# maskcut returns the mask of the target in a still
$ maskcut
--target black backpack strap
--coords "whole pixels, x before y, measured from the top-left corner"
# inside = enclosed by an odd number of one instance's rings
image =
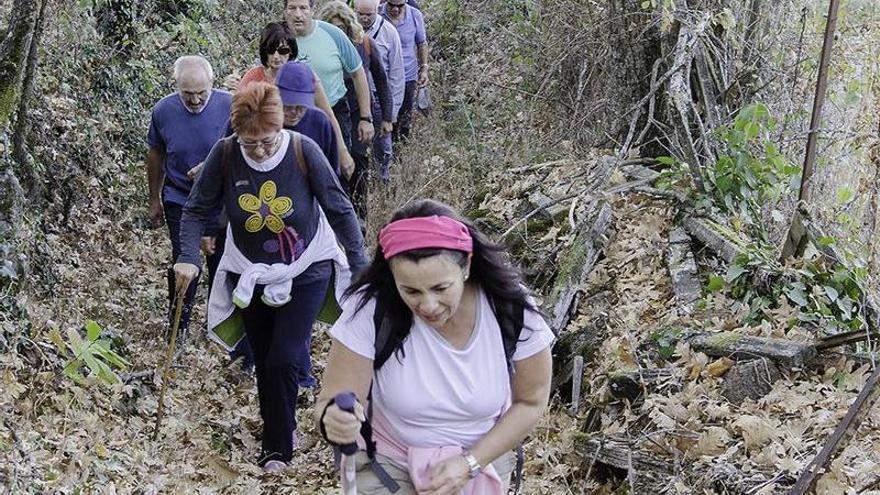
[[[524,324],[524,315],[525,309],[523,305],[517,302],[508,300],[497,302],[491,299],[490,303],[494,312],[501,331],[504,350],[510,376],[514,375],[513,358]]]
[[[380,32],[383,25],[384,25],[385,21],[384,17],[380,16],[378,16],[379,20],[380,20],[380,24],[376,31],[372,36],[373,39],[376,40]]]
[[[510,376],[515,374],[513,359],[523,328],[525,309],[522,304],[512,301],[502,301],[498,303],[490,301],[501,331],[505,355]],[[524,460],[523,444],[519,443],[516,448],[516,461],[514,473],[514,494],[518,494],[522,484]]]
[[[388,490],[392,493],[396,493],[400,489],[399,485],[387,472],[376,459],[376,443],[373,439],[371,422],[373,415],[372,389],[373,385],[371,381],[367,398],[366,421],[362,423],[360,432],[365,444],[371,470]],[[374,323],[376,331],[374,366],[374,370],[378,370],[391,354],[386,348],[390,338],[391,330],[391,322],[385,310],[377,300],[374,315]]]
[[[373,369],[378,370],[383,366],[394,352],[394,346],[390,344],[393,323],[386,308],[380,302],[379,298],[376,298],[376,304],[373,318],[376,335],[374,347],[375,351]]]

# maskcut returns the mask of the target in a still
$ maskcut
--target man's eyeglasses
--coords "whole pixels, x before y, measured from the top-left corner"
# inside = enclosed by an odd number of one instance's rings
[[[278,140],[279,135],[276,135],[275,137],[258,141],[248,141],[240,139],[239,140],[240,147],[246,150],[250,151],[254,150],[259,147],[266,151],[270,151],[274,147]]]
[[[405,7],[406,3],[407,2],[397,3],[393,3],[389,1],[386,4],[387,9],[401,9]]]
[[[276,53],[276,52],[280,55],[284,56],[286,55],[290,55],[291,51],[290,47],[284,46],[280,46],[270,51],[269,54]]]

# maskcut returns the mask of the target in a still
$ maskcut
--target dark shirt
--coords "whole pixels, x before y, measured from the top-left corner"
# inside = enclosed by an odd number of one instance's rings
[[[371,98],[377,97],[381,111],[382,121],[393,122],[393,100],[382,60],[374,41],[368,36],[364,36],[363,41],[371,44],[371,52],[368,57],[363,42],[355,46],[362,60],[363,66],[369,68],[368,79],[372,81],[375,91]],[[357,124],[354,117],[359,115],[359,107],[352,79],[346,77],[347,96],[353,117],[352,127],[356,128]]]
[[[289,263],[303,252],[315,235],[318,223],[320,205],[344,250],[354,275],[367,265],[363,240],[354,210],[338,179],[317,144],[307,136],[301,140],[308,173],[306,178],[296,162],[292,137],[283,160],[272,170],[265,172],[255,170],[246,163],[235,139],[224,171],[221,163],[223,140],[212,149],[184,207],[181,223],[181,254],[177,261],[200,265],[199,242],[213,209],[221,205],[226,208],[235,245],[253,263]]]
[[[324,112],[319,109],[307,107],[305,113],[302,118],[295,126],[286,128],[299,132],[315,141],[322,150],[330,165],[337,175],[340,173],[338,155],[336,136],[333,130],[330,120]]]
[[[190,169],[203,161],[216,142],[223,137],[224,125],[229,116],[232,97],[228,92],[214,89],[205,108],[198,114],[189,112],[184,105],[178,93],[172,93],[161,100],[153,107],[147,141],[151,148],[159,150],[165,154],[163,169],[165,177],[162,193],[163,201],[183,205],[193,184],[186,174]]]

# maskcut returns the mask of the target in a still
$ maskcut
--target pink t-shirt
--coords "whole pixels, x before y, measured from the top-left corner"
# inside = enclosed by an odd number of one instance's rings
[[[455,349],[437,332],[416,316],[409,336],[403,345],[404,357],[399,360],[393,354],[375,375],[372,392],[374,413],[382,418],[383,425],[396,440],[412,447],[437,447],[455,445],[470,448],[492,428],[509,403],[511,394],[510,382],[500,329],[484,292],[480,289],[475,328],[469,341],[463,350]],[[375,348],[374,300],[369,301],[359,312],[353,313],[361,297],[357,295],[343,303],[343,313],[330,331],[331,335],[352,351],[369,359],[374,359]],[[523,329],[513,357],[514,361],[525,360],[553,344],[554,336],[540,315],[526,310]]]

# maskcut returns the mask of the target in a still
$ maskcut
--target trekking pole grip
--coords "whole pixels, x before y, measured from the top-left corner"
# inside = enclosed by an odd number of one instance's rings
[[[335,397],[335,404],[342,410],[354,414],[354,406],[357,401],[356,396],[353,392],[340,392]],[[356,442],[340,445],[340,449],[343,454],[349,456],[355,454],[358,450],[358,446]]]

